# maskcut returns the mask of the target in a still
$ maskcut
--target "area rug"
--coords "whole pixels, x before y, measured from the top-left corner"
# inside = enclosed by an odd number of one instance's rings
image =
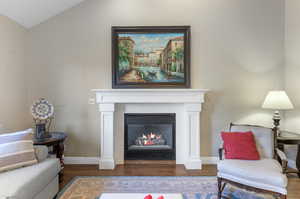
[[[200,177],[196,176],[168,177],[142,177],[132,176],[124,177],[97,176],[93,177],[76,177],[67,185],[64,188],[58,195],[57,199],[99,199],[102,193],[182,193],[184,198],[185,199],[217,199],[217,181],[216,177]],[[250,192],[241,191],[233,187],[227,187],[224,193],[227,197],[234,199],[273,199],[273,197],[264,195],[260,195]]]

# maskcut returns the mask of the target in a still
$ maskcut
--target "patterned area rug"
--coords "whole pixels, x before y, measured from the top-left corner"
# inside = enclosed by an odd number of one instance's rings
[[[166,177],[131,177],[106,177],[102,176],[96,177],[76,177],[59,193],[57,199],[99,199],[102,192],[103,193],[183,193],[184,199],[217,199],[217,181],[216,177]],[[239,190],[233,187],[228,187],[223,193],[228,197],[234,199],[270,199],[274,197],[262,195],[258,195],[251,192],[247,192]]]

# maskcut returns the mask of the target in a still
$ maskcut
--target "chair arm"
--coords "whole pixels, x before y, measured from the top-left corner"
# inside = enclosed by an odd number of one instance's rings
[[[288,172],[287,171],[287,167],[288,161],[287,157],[284,152],[277,148],[275,149],[276,151],[277,157],[279,158],[282,166],[283,172],[284,173]]]
[[[223,160],[223,154],[224,148],[219,148],[219,160]]]

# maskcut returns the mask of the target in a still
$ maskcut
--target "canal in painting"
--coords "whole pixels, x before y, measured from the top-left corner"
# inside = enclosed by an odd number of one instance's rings
[[[146,81],[149,82],[183,82],[184,80],[184,74],[179,72],[172,72],[168,73],[164,71],[159,67],[146,66],[142,66],[140,67],[136,67],[135,70],[137,70],[140,77]]]

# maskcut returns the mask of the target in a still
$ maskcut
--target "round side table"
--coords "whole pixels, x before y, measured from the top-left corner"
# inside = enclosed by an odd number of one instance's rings
[[[63,159],[64,149],[64,142],[67,137],[66,133],[60,132],[50,132],[51,137],[40,140],[41,139],[33,139],[34,145],[44,145],[48,147],[53,147],[53,151],[49,152],[51,154],[55,154],[56,156],[60,161],[62,169],[60,173],[59,174],[60,181],[62,180],[64,163]]]

